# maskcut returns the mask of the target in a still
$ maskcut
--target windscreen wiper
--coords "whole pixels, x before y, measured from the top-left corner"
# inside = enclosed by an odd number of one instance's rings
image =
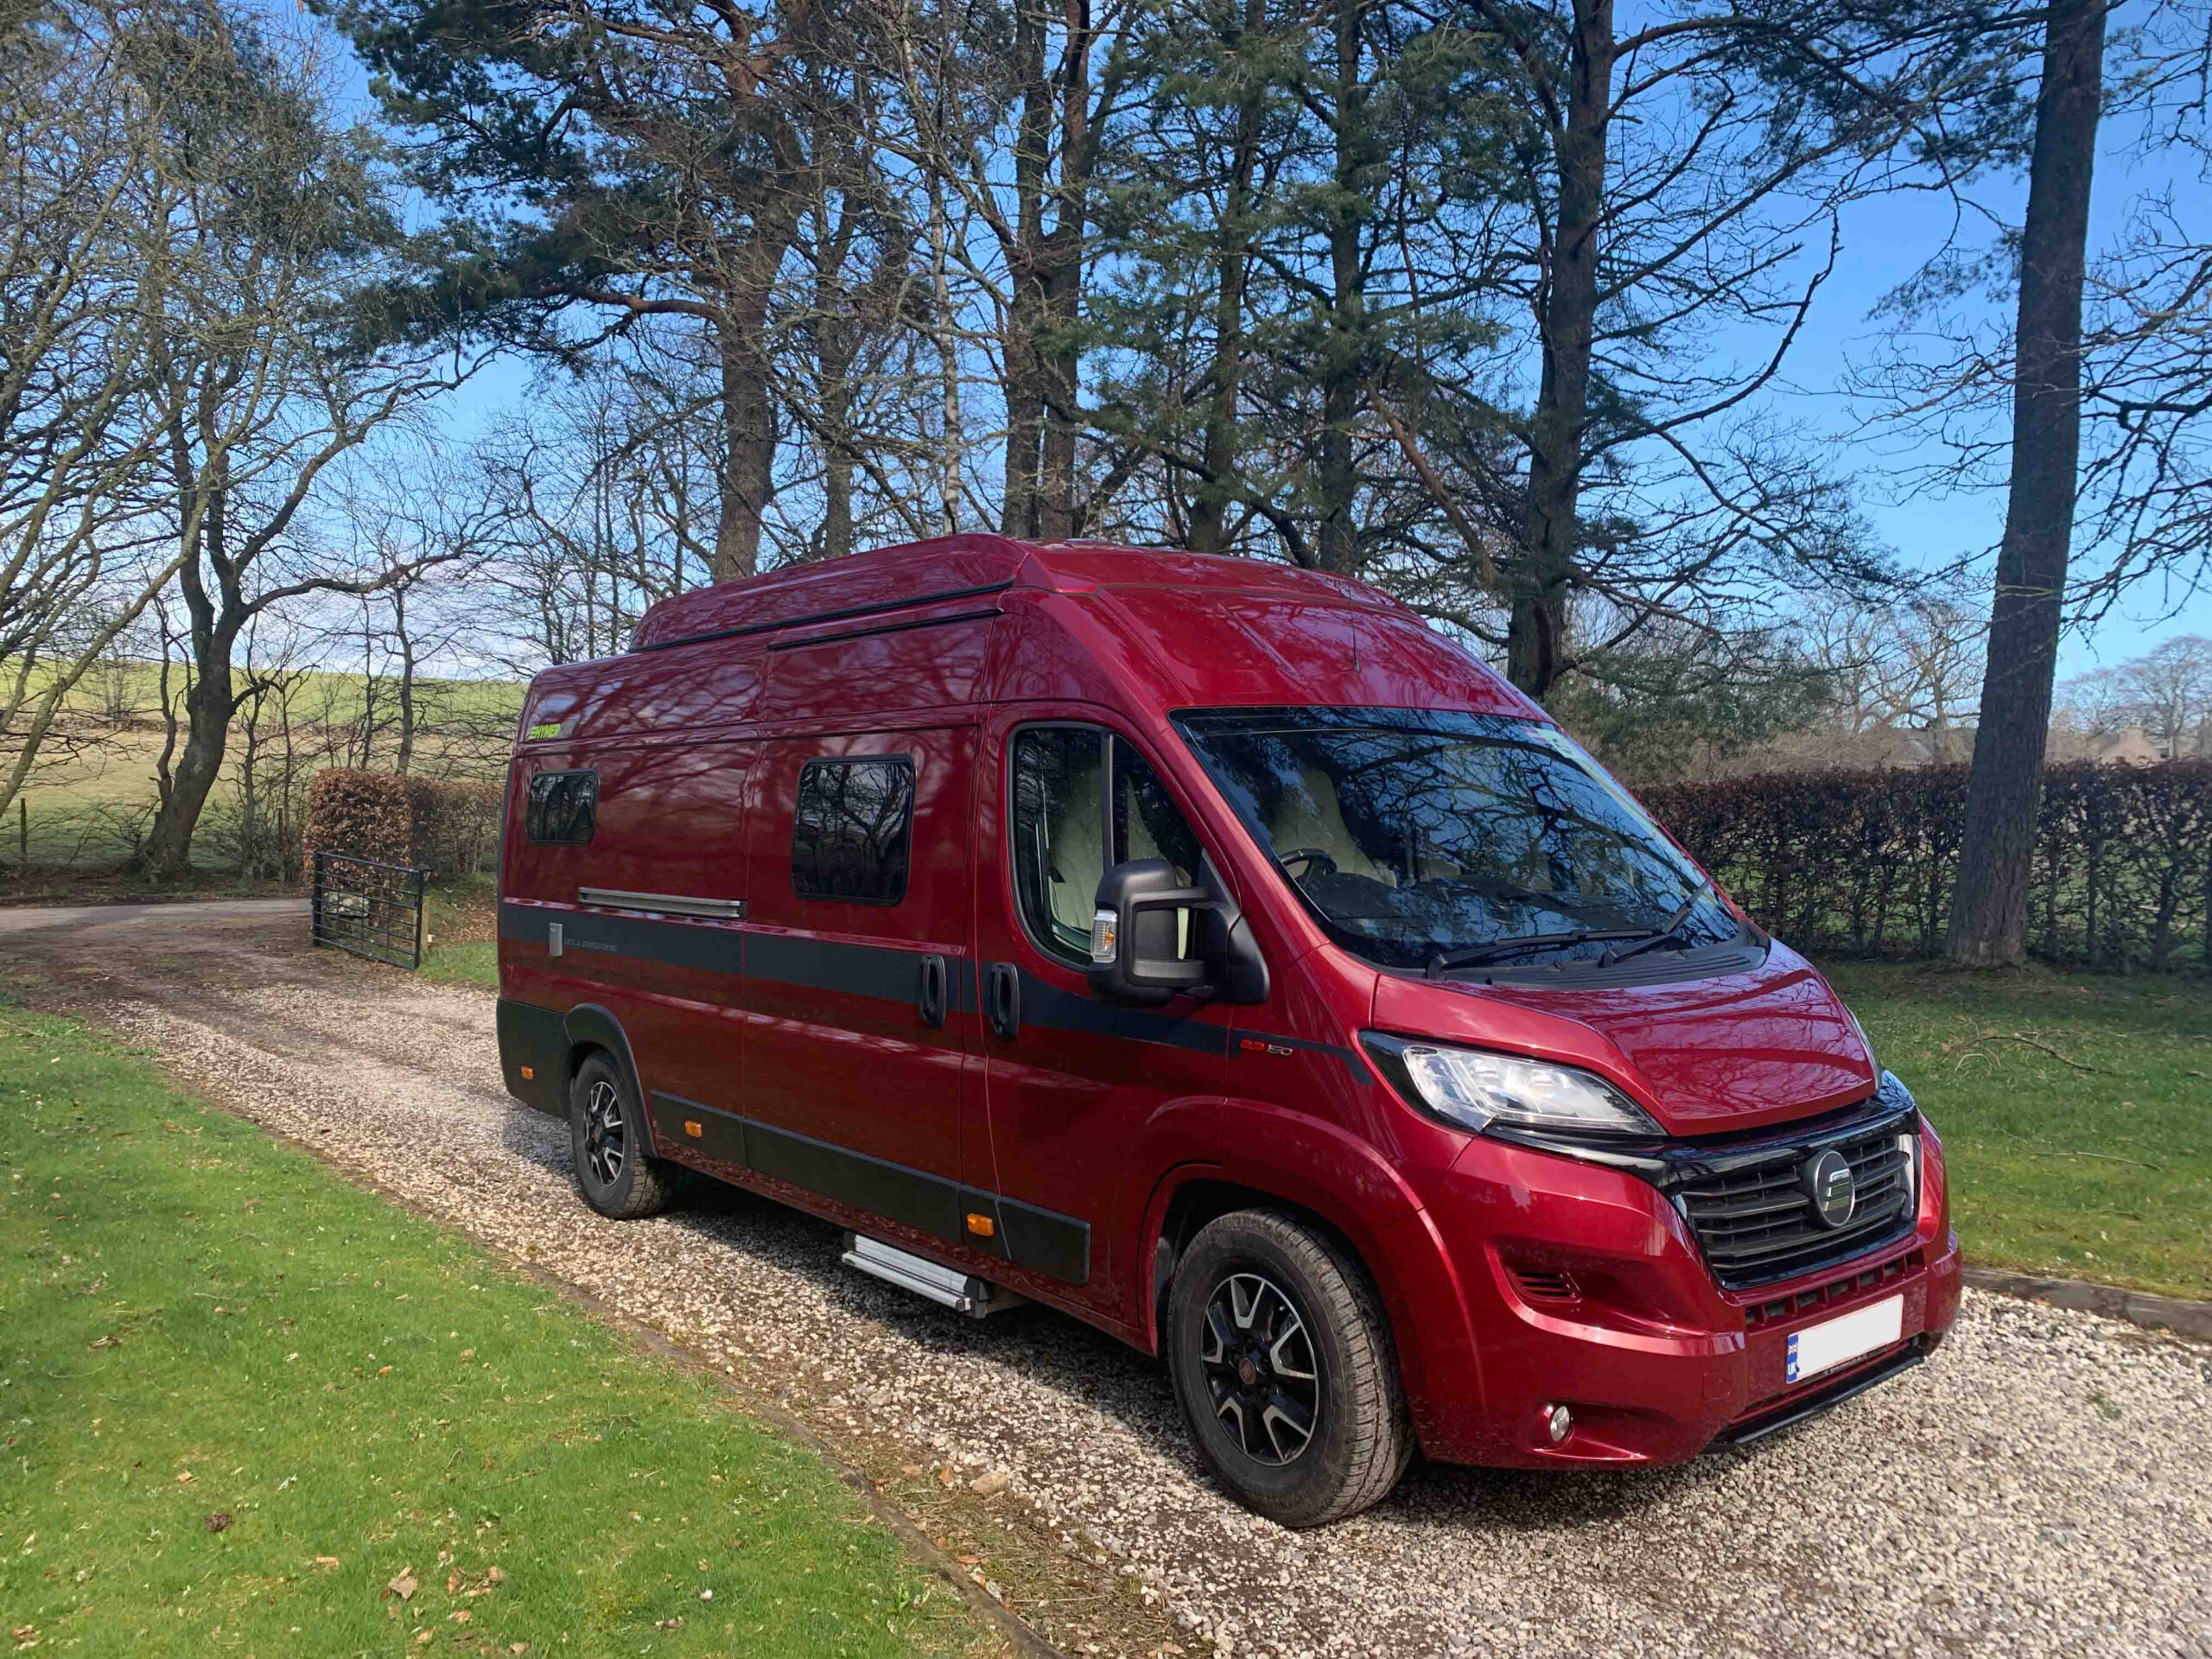
[[[1543,947],[1576,944],[1599,940],[1644,940],[1650,937],[1649,930],[1583,930],[1522,936],[1447,952],[1433,951],[1427,964],[1427,976],[1433,980],[1455,969],[1478,965],[1503,955]]]
[[[1681,930],[1704,892],[1700,890],[1692,893],[1663,926],[1618,952],[1609,947],[1603,959],[1604,965],[1609,966],[1671,942],[1679,942],[1687,949],[1688,942]]]

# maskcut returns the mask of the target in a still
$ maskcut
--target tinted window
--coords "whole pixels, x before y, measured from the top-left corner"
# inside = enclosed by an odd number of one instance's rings
[[[533,842],[579,844],[591,841],[594,829],[598,778],[594,770],[538,772],[530,780],[525,820],[525,838]]]
[[[799,781],[793,834],[792,886],[799,898],[890,905],[903,899],[907,884],[914,789],[914,766],[908,757],[810,761],[803,767]]]
[[[1096,728],[1031,728],[1016,734],[1014,754],[1014,876],[1025,920],[1037,942],[1073,963],[1088,965],[1090,926],[1098,884],[1109,865],[1137,859],[1166,858],[1187,883],[1204,862],[1198,839],[1154,769],[1137,750]],[[1104,763],[1110,742],[1113,780],[1109,815]]]
[[[1195,877],[1202,861],[1198,839],[1159,777],[1143,756],[1128,744],[1116,741],[1114,746],[1116,785],[1113,804],[1114,862],[1164,857],[1177,868],[1179,879],[1186,884]]]
[[[1016,737],[1014,759],[1014,868],[1017,891],[1028,928],[1039,943],[1072,961],[1087,964],[1090,925],[1097,885],[1104,872],[1102,766],[1105,734],[1089,728],[1044,728],[1022,730]]]
[[[1636,803],[1555,727],[1505,718],[1433,712],[1314,709],[1189,715],[1178,722],[1224,795],[1308,906],[1338,941],[1389,966],[1422,966],[1432,957],[1515,940],[1596,933],[1543,948],[1557,957],[1599,957],[1611,942],[1662,932],[1680,911],[1683,947],[1732,938],[1738,925],[1702,878]]]

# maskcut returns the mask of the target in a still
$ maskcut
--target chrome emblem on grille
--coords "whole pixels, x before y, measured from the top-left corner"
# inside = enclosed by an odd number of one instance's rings
[[[1841,1228],[1853,1218],[1856,1204],[1856,1181],[1851,1165],[1840,1152],[1830,1148],[1807,1160],[1801,1169],[1801,1179],[1820,1223],[1831,1229]]]

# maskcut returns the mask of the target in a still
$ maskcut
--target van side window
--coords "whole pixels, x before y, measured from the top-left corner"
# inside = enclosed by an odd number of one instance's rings
[[[902,900],[907,887],[914,791],[914,767],[910,756],[808,761],[801,770],[794,820],[791,885],[798,898],[890,906]]]
[[[1088,965],[1091,919],[1096,888],[1106,867],[1103,813],[1103,768],[1105,734],[1095,728],[1053,727],[1026,728],[1016,735],[1013,760],[1014,863],[1018,897],[1028,929],[1039,945],[1077,965]]]
[[[538,772],[530,779],[524,824],[527,841],[538,843],[579,844],[588,842],[594,833],[598,779],[595,769]]]
[[[1166,858],[1187,883],[1204,864],[1198,840],[1149,762],[1131,746],[1093,727],[1039,727],[1020,731],[1015,737],[1013,757],[1014,865],[1017,894],[1029,931],[1040,945],[1074,965],[1088,966],[1091,918],[1100,880],[1109,866],[1135,859]],[[1110,757],[1112,780],[1109,812],[1107,766]]]

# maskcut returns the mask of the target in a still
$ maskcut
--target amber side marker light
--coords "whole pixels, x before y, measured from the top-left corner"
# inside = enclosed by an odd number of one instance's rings
[[[966,1217],[966,1228],[972,1233],[983,1237],[994,1236],[995,1230],[995,1220],[989,1216],[976,1212],[969,1212]]]
[[[534,1080],[534,1067],[525,1065],[519,1068],[521,1077],[525,1080]]]
[[[683,1127],[687,1135],[693,1138],[702,1138],[703,1134],[702,1124],[697,1121],[685,1120]]]

